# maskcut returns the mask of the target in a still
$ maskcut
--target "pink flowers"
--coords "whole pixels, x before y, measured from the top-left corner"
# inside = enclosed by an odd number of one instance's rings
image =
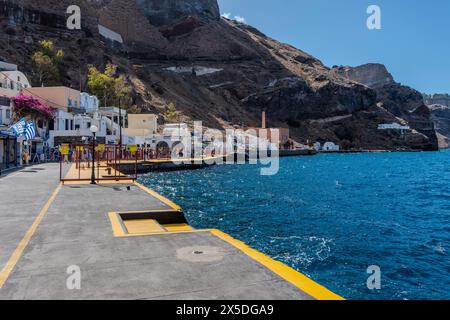
[[[18,93],[20,94],[10,99],[14,102],[14,111],[19,117],[23,117],[31,114],[49,119],[54,118],[54,109],[43,103],[39,100],[31,96],[27,96],[22,93]]]

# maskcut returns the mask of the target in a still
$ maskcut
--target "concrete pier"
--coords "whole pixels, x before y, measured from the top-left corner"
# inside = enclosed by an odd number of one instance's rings
[[[159,217],[166,212],[175,216],[179,215],[181,209],[169,200],[138,184],[78,185],[62,185],[58,183],[59,167],[54,164],[47,164],[19,171],[0,179],[0,299],[340,299],[340,297],[294,270],[261,254],[218,230],[197,230],[178,224],[164,223]],[[138,220],[138,232],[133,232],[126,220],[126,213],[133,213],[130,219],[135,219],[136,215],[147,214],[160,227],[160,231],[148,231],[144,220]],[[80,270],[80,289],[68,289],[67,283],[74,266]]]

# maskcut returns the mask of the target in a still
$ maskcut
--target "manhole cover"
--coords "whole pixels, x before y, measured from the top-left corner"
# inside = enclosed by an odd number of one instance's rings
[[[31,170],[23,170],[20,172],[25,173],[36,173],[39,171]]]
[[[219,247],[203,246],[199,246],[197,247],[185,247],[177,250],[176,254],[178,259],[191,262],[211,262],[220,261],[224,258],[224,253],[223,249]]]

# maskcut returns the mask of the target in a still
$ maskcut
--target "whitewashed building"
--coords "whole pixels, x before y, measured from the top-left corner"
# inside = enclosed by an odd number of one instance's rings
[[[335,144],[336,143],[330,142],[326,142],[322,147],[322,151],[333,152],[341,151],[340,150],[340,146]]]
[[[58,110],[58,114],[64,113],[63,119],[55,118],[55,127],[53,130],[49,130],[49,136],[48,143],[49,147],[55,147],[63,143],[82,143],[85,139],[93,136],[89,128],[93,125],[98,126],[98,131],[96,135],[100,143],[107,143],[107,129],[106,118],[101,117],[97,114],[92,115],[80,114],[75,114],[65,113],[64,111]]]
[[[320,142],[316,142],[316,144],[315,142],[313,146],[314,150],[316,150],[317,152],[321,151],[322,147],[321,143]]]
[[[31,86],[26,76],[22,72],[15,70],[11,71],[0,71],[0,127],[4,128],[8,127],[12,124],[13,118],[12,109],[11,98],[19,94],[22,89],[30,88]]]
[[[40,136],[46,146],[53,148],[66,143],[71,144],[82,143],[83,138],[93,137],[89,129],[94,123],[99,129],[97,135],[99,143],[105,143],[107,130],[106,119],[104,119],[94,110],[98,110],[98,99],[87,94],[71,88],[59,86],[60,87],[38,87],[32,88],[25,93],[33,96],[54,109],[54,118],[49,120],[47,124],[41,125],[38,120],[37,126]],[[43,134],[42,130],[49,131]]]
[[[411,130],[410,126],[406,125],[404,125],[397,123],[391,123],[389,124],[380,124],[378,127],[379,130]]]
[[[80,108],[85,112],[89,114],[92,114],[99,111],[99,100],[96,96],[90,95],[86,92],[82,92],[80,95]]]
[[[30,84],[27,78],[22,72],[18,71],[16,65],[0,61],[0,171],[22,165],[22,138],[17,139],[6,130],[13,124],[13,116],[11,98],[19,94],[21,89],[30,87]]]
[[[118,144],[120,140],[120,131],[119,120],[121,115],[122,121],[122,144],[125,144],[124,141],[125,134],[123,130],[126,122],[127,112],[126,110],[120,109],[116,107],[106,107],[104,108],[100,108],[98,113],[106,122],[107,133],[106,134],[106,144]]]

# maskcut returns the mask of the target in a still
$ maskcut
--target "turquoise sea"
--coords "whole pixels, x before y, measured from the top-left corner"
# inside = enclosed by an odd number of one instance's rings
[[[141,182],[173,200],[182,206],[190,223],[197,228],[218,228],[270,256],[287,264],[348,299],[450,299],[450,151],[432,153],[400,153],[319,155],[312,157],[284,158],[280,160],[280,172],[274,176],[260,176],[260,167],[253,165],[223,165],[197,171],[165,173],[153,173],[140,177]],[[368,277],[367,268],[372,265],[381,267],[381,290],[368,290],[366,283]]]

